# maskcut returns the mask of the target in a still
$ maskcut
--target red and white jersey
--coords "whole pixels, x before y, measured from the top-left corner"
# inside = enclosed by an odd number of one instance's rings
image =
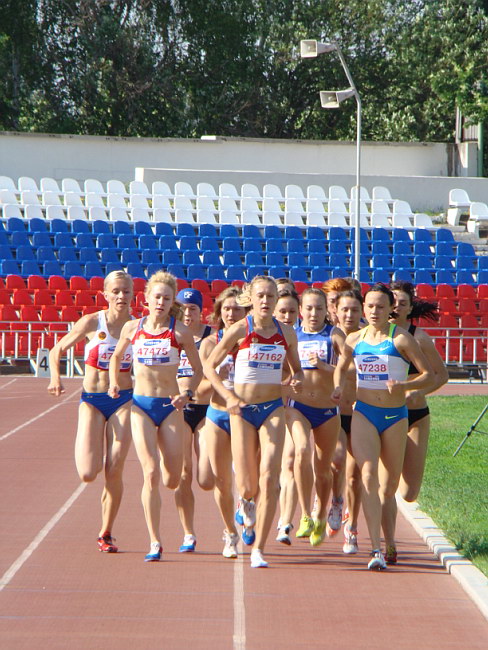
[[[109,367],[109,363],[118,342],[116,338],[111,335],[108,329],[106,319],[106,310],[103,310],[98,313],[98,323],[97,330],[93,338],[85,345],[84,356],[85,364],[100,370],[108,371]],[[120,366],[120,372],[129,372],[131,368],[133,359],[132,347],[130,345],[126,350]]]
[[[138,326],[132,340],[134,361],[143,365],[154,366],[162,365],[167,366],[179,365],[181,348],[176,339],[175,332],[176,319],[171,317],[168,329],[162,333],[154,334],[146,332],[142,327],[146,317],[140,319]]]
[[[234,382],[238,384],[281,384],[283,368],[288,346],[279,323],[274,317],[273,321],[278,331],[270,337],[266,338],[254,332],[253,318],[249,315],[246,319],[247,327],[247,332],[246,336],[240,345],[236,356]]]

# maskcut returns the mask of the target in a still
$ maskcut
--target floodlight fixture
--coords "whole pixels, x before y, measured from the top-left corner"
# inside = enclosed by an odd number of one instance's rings
[[[355,89],[349,88],[344,90],[338,91],[320,91],[320,99],[322,108],[333,109],[338,108],[341,102],[355,95]]]
[[[336,50],[336,44],[331,42],[332,43],[325,43],[319,42],[315,40],[301,40],[300,43],[300,54],[301,58],[314,58],[322,54],[330,52]]]

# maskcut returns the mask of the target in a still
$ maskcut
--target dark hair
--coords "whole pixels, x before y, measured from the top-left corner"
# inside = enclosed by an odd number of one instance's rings
[[[388,297],[391,306],[393,306],[395,302],[395,298],[392,290],[388,286],[383,283],[379,282],[374,284],[373,286],[366,291],[365,296],[371,292],[378,292],[382,293]]]
[[[278,301],[282,298],[286,298],[290,297],[296,301],[299,306],[300,302],[300,299],[296,291],[288,289],[283,289],[278,292]]]
[[[390,284],[391,289],[401,291],[408,295],[412,306],[411,310],[408,316],[408,320],[417,319],[423,317],[435,321],[439,320],[438,304],[434,302],[430,302],[419,298],[415,295],[415,289],[413,283],[397,280],[399,281],[392,281]]]
[[[351,290],[347,290],[340,293],[337,299],[337,305],[341,299],[342,298],[353,298],[357,300],[361,305],[362,306],[364,302],[361,292],[355,289],[349,289]]]
[[[280,277],[282,278],[275,279],[275,281],[277,285],[282,284],[289,284],[295,291],[295,284],[293,280],[289,278],[285,277]]]

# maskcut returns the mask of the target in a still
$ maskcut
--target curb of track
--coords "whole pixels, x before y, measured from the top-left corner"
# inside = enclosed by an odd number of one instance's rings
[[[410,503],[405,501],[397,493],[396,498],[398,507],[402,514],[441,562],[448,572],[456,578],[467,594],[477,606],[488,621],[488,578],[467,559],[461,555],[445,536],[430,517],[420,510],[418,503]]]

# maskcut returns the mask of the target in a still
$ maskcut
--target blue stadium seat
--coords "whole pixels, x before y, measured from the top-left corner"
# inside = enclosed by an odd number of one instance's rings
[[[187,274],[186,276],[189,282],[196,279],[207,279],[206,268],[203,264],[189,264],[187,268]]]
[[[36,217],[27,220],[28,229],[31,233],[38,232],[48,232],[48,223],[43,219]]]
[[[52,243],[50,234],[47,232],[35,232],[32,237],[32,246],[36,248],[43,247],[52,247],[53,243]]]
[[[139,263],[128,263],[127,266],[127,271],[132,277],[139,278],[145,278],[146,276],[145,269],[143,265]]]
[[[162,270],[168,270],[167,268],[161,267],[163,266],[159,263],[160,264],[148,264],[146,270],[146,275],[148,278],[155,273]],[[176,268],[179,272],[181,269],[181,275],[178,277],[184,278],[184,271],[182,266],[176,265],[172,265],[172,268]]]
[[[413,261],[413,268],[416,270],[425,270],[423,269],[429,270],[433,268],[433,256],[425,255],[415,255]]]
[[[307,271],[309,270],[309,262],[305,254],[301,253],[289,253],[288,258],[288,265],[291,269],[294,267],[302,268]]]
[[[63,276],[63,271],[58,261],[48,261],[43,264],[43,275],[46,277],[53,275]]]
[[[80,263],[95,262],[99,262],[99,257],[97,251],[94,247],[84,247],[79,249],[79,259]]]
[[[0,246],[8,246],[9,248],[9,239],[7,234],[6,231],[0,230]]]
[[[90,248],[88,247],[96,248],[95,244],[95,240],[93,235],[89,233],[80,233],[76,235],[75,248]],[[71,247],[73,247],[73,243],[72,245]]]
[[[377,254],[372,256],[372,260],[371,265],[373,270],[385,269],[389,270],[392,269],[392,259],[389,254]]]
[[[210,264],[207,269],[207,278],[209,281],[216,280],[226,280],[225,267],[221,264]]]
[[[171,224],[163,222],[157,222],[156,225],[155,229],[155,233],[157,236],[161,236],[174,237],[174,232],[173,227]]]
[[[444,241],[447,242],[455,242],[454,237],[452,231],[446,228],[439,228],[434,231],[434,233],[436,242]]]
[[[202,263],[206,265],[218,266],[222,264],[220,257],[220,252],[217,250],[203,251],[202,258]]]
[[[139,247],[135,240],[132,234],[123,234],[118,236],[117,243],[117,247],[121,249],[135,249]]]
[[[257,225],[243,225],[242,237],[244,241],[247,239],[253,240],[257,240],[261,241],[262,239],[261,231]]]
[[[176,223],[175,233],[177,238],[188,237],[195,237],[196,235],[195,227],[189,223]]]
[[[11,217],[7,219],[7,231],[12,232],[18,231],[25,232],[26,230],[25,226],[25,222],[21,219],[17,217]]]
[[[234,225],[230,224],[223,224],[220,228],[220,236],[223,240],[227,238],[238,238],[240,237],[238,229]]]
[[[179,250],[177,246],[176,239],[174,236],[169,237],[167,236],[161,236],[159,239],[159,249],[162,250]]]
[[[116,249],[116,246],[113,235],[108,233],[102,233],[97,236],[96,241],[96,247],[101,250],[112,249]]]
[[[142,234],[139,238],[139,247],[142,251],[147,250],[152,250],[159,249],[159,241],[154,235],[150,234]]]
[[[30,246],[21,245],[16,248],[16,257],[17,261],[35,261],[36,259],[32,247]]]
[[[0,263],[0,275],[4,276],[11,275],[20,275],[21,273],[19,266],[15,260],[11,259],[4,259],[4,257]]]
[[[413,231],[413,241],[418,243],[419,242],[424,242],[433,243],[433,239],[431,234],[430,231],[421,228],[417,228],[417,229]]]
[[[237,266],[242,265],[241,255],[239,251],[225,251],[223,254],[223,266]]]
[[[200,239],[200,251],[220,251],[220,247],[218,241],[216,237],[205,236]]]
[[[244,257],[244,264],[247,266],[263,266],[264,264],[263,255],[259,252],[247,252]]]
[[[198,250],[198,241],[195,235],[191,236],[185,235],[180,237],[179,241],[179,245],[180,251],[191,250]],[[179,225],[185,225],[184,223]]]
[[[181,265],[181,258],[180,253],[176,250],[172,250],[166,251],[165,249],[162,253],[161,263],[166,266],[169,265]]]
[[[268,275],[276,279],[281,278],[288,277],[288,272],[287,274],[288,268],[283,265],[275,265],[273,266],[269,266],[268,271]]]
[[[391,241],[390,235],[388,230],[383,228],[379,227],[377,228],[373,228],[371,232],[371,238],[372,242],[385,242],[387,243]]]
[[[285,253],[284,243],[282,239],[265,239],[265,247],[266,253],[277,252]]]
[[[56,218],[49,221],[50,231],[52,234],[58,233],[67,233],[71,231],[68,224],[64,219]]]
[[[290,226],[286,226],[284,232],[284,239],[289,240],[294,239],[303,240],[303,236],[302,229],[301,230],[299,226],[295,226],[291,225]]]
[[[390,278],[393,271],[386,268],[373,268],[372,272],[371,283],[375,283],[379,282],[387,284],[390,282]]]
[[[201,238],[205,237],[209,237],[218,238],[219,236],[217,229],[214,224],[204,224],[198,224],[198,234]]]
[[[199,251],[195,250],[189,251],[184,251],[182,257],[182,261],[183,265],[200,265],[201,261]]]
[[[11,233],[10,241],[10,245],[15,248],[17,248],[20,246],[30,246],[30,239],[28,234],[24,231],[17,230]]]
[[[334,240],[338,240],[349,241],[349,236],[345,229],[337,226],[334,226],[329,229],[328,234],[329,243]]]
[[[467,242],[459,242],[457,248],[457,257],[468,257],[474,259],[476,258],[476,253],[473,245]]]
[[[293,281],[310,282],[310,279],[305,268],[298,267],[294,266],[290,266],[290,277]]]
[[[479,271],[484,271],[488,270],[488,256],[479,256],[478,261],[478,265]]]
[[[337,266],[331,265],[331,277],[334,278],[350,277],[352,272],[351,268],[347,266]]]
[[[452,257],[448,255],[436,255],[434,259],[434,268],[437,270],[446,270],[451,271],[453,268]]]
[[[143,221],[136,221],[133,226],[134,230],[134,234],[139,236],[148,235],[153,235],[153,230],[151,224],[147,222]]]
[[[101,220],[95,220],[92,224],[92,232],[95,234],[110,234],[111,230],[109,222]]]
[[[478,277],[478,273],[467,270],[460,270],[456,272],[456,284],[463,284],[478,285],[479,282]]]
[[[123,221],[115,221],[113,224],[113,231],[114,235],[118,235],[118,236],[126,234],[127,235],[132,235],[132,230],[131,225],[129,222]]]
[[[146,265],[153,264],[161,264],[161,255],[159,251],[155,249],[142,249],[142,256],[141,260],[142,264]]]
[[[429,285],[433,284],[435,273],[426,269],[421,270],[414,270],[414,282],[417,286],[417,284],[429,284]]]
[[[114,248],[102,248],[100,252],[100,261],[106,265],[111,263],[120,265],[120,259],[118,250]]]
[[[309,244],[312,240],[325,241],[326,237],[325,231],[317,226],[309,226],[306,230],[306,237],[309,241]]]
[[[10,246],[6,245],[0,245],[0,260],[13,260],[14,258]]]
[[[57,259],[55,255],[54,250],[51,246],[42,246],[37,249],[37,259],[38,263],[42,264],[47,261],[56,261]]]
[[[228,281],[239,280],[246,281],[245,273],[244,268],[241,264],[240,266],[228,266],[226,273],[226,280]]]
[[[457,251],[457,247],[455,246],[455,242],[445,242],[441,241],[435,245],[434,252],[435,250],[435,255],[447,255],[451,257],[455,256]]]
[[[402,241],[397,241],[393,243],[393,255],[405,255],[412,256],[412,246],[410,242]]]
[[[323,282],[327,281],[330,277],[330,270],[320,266],[318,267],[312,267],[311,272],[310,281],[311,283],[316,282]]]
[[[330,270],[329,260],[329,256],[324,253],[309,253],[309,263],[310,267],[318,267]]]
[[[252,280],[255,276],[265,275],[268,268],[262,265],[252,265],[247,267],[246,274],[246,278],[248,282]]]
[[[252,252],[261,253],[263,249],[262,244],[260,239],[254,238],[245,238],[243,237],[242,241],[243,247],[244,252]]]
[[[401,228],[394,228],[392,231],[392,236],[391,238],[393,243],[402,241],[410,243],[412,243],[412,239],[411,241],[408,231]]]
[[[73,240],[73,236],[68,232],[61,232],[54,235],[54,241],[53,246],[57,249],[60,247],[74,247]]]
[[[121,261],[117,262],[107,262],[105,266],[105,275],[107,275],[112,272],[115,271],[122,270],[122,266],[120,262]]]
[[[334,268],[345,268],[350,266],[350,257],[347,255],[337,253],[333,253],[329,255],[329,265],[334,272]],[[350,268],[345,275],[346,276],[350,275]],[[344,274],[338,276],[336,275],[332,277],[344,277]]]
[[[306,253],[307,249],[305,240],[303,238],[299,239],[293,239],[287,240],[287,249],[289,253]]]
[[[479,285],[484,284],[488,284],[488,268],[484,269],[482,269],[478,271],[478,283]]]
[[[369,257],[371,256],[371,247],[369,242],[367,241],[361,240],[360,243],[360,256]],[[355,244],[354,239],[351,243],[351,254],[353,257],[355,248]]]
[[[400,254],[394,253],[392,259],[392,267],[397,270],[404,269],[408,271],[412,268],[411,262],[412,258],[410,255],[404,254]]]
[[[121,250],[121,263],[125,266],[129,264],[135,264],[140,265],[140,258],[138,252],[135,248],[125,248]]]
[[[87,221],[79,219],[76,219],[71,222],[71,232],[75,234],[87,233],[91,233],[92,231],[91,227],[91,223]]]
[[[371,252],[372,258],[376,255],[390,255],[391,247],[387,241],[372,241]]]
[[[322,240],[316,239],[308,241],[308,251],[311,255],[311,253],[321,253],[325,255],[328,250],[328,245],[325,239]]]
[[[400,268],[402,269],[396,269],[393,274],[393,280],[398,281],[410,282],[412,283],[414,279],[413,276],[413,272],[406,269]]]
[[[455,257],[455,266],[456,270],[468,270],[472,272],[477,270],[478,267],[477,258],[476,256],[472,257],[466,256]]]
[[[85,271],[83,267],[79,262],[75,261],[67,261],[64,265],[64,271],[63,275],[68,278],[74,276],[78,276],[85,277]]]
[[[285,257],[284,253],[274,252],[266,253],[266,266],[284,266],[285,262]]]
[[[27,261],[22,261],[21,266],[21,274],[23,277],[27,277],[30,275],[41,275],[43,274],[39,265],[36,260],[25,260]]]
[[[414,243],[413,251],[415,256],[418,255],[426,255],[434,257],[433,256],[433,251],[429,242],[421,241],[422,242],[418,242]]]
[[[229,237],[225,239],[224,238],[222,248],[224,252],[236,251],[240,252],[241,250],[241,242],[240,238],[233,238]]]
[[[274,225],[265,225],[263,235],[264,240],[277,239],[281,240],[283,236],[282,230],[278,226]]]
[[[447,284],[454,285],[454,281],[453,272],[445,269],[435,271],[436,280],[436,284]]]

